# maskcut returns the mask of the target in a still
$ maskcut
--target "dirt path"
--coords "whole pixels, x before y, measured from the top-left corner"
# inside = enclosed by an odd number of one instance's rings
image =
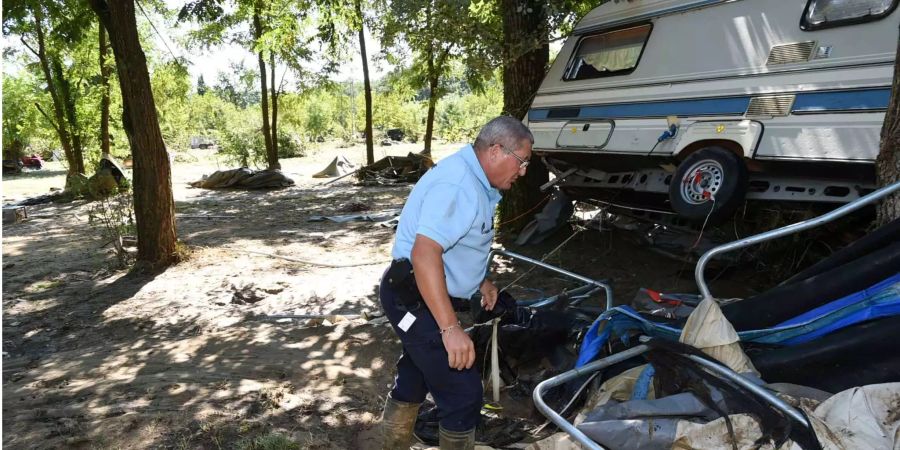
[[[384,395],[391,381],[398,344],[389,326],[358,320],[330,323],[265,320],[266,313],[349,314],[378,310],[376,285],[389,255],[393,230],[365,222],[309,222],[310,216],[343,214],[364,204],[372,213],[401,207],[411,186],[365,188],[354,186],[349,178],[326,187],[309,175],[323,168],[338,152],[361,163],[361,148],[324,150],[305,158],[284,161],[285,171],[297,181],[297,186],[277,191],[251,192],[190,189],[185,184],[217,168],[213,155],[197,153],[198,163],[176,163],[173,176],[179,237],[193,249],[190,259],[154,277],[134,276],[113,268],[109,248],[87,222],[87,203],[47,204],[29,208],[30,220],[3,228],[3,448],[291,448],[262,446],[294,441],[302,448],[371,448],[377,444],[377,422]],[[641,250],[617,233],[584,232],[550,262],[595,278],[611,278],[625,301],[649,278],[660,288],[691,288],[690,268]],[[63,173],[60,169],[4,180],[4,200],[45,193],[52,185],[61,186]],[[565,283],[540,270],[520,284],[549,289]],[[566,238],[564,233],[539,246],[516,250],[538,258]],[[499,272],[501,286],[523,272],[519,265],[504,265]],[[370,264],[335,268],[291,262],[256,252],[337,265]],[[459,145],[442,145],[434,152],[437,160]],[[416,146],[379,148],[400,156]]]

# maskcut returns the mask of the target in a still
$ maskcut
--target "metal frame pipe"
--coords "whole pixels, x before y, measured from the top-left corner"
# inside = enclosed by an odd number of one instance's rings
[[[583,282],[603,289],[606,296],[606,310],[613,308],[613,295],[612,290],[608,283],[588,278],[566,270],[543,262],[520,254],[503,250],[493,250],[489,255],[489,265],[495,255],[500,255],[523,261],[555,272]]]
[[[821,216],[762,233],[712,248],[701,256],[695,269],[695,279],[703,298],[714,299],[705,280],[704,273],[706,265],[714,256],[731,251],[801,231],[819,226],[848,214],[900,190],[900,181],[891,185],[884,187]]]
[[[561,429],[587,448],[594,450],[603,450],[604,448],[595,442],[547,405],[542,396],[550,389],[582,376],[640,355],[650,350],[649,345],[641,344],[634,347],[552,377],[539,383],[533,391],[533,401],[538,410]],[[732,381],[763,399],[784,414],[796,420],[806,428],[811,428],[809,421],[800,411],[792,407],[776,395],[723,365],[696,355],[685,355],[690,359],[711,371]],[[640,342],[647,342],[649,338],[641,337]]]
[[[571,300],[570,305],[577,305],[586,298],[602,289],[588,284],[584,285],[566,292],[565,293],[567,297]],[[556,303],[562,295],[562,294],[552,296],[532,301],[518,301],[517,304],[523,306],[534,308],[539,308]]]
[[[786,415],[791,417],[798,421],[806,428],[812,428],[806,417],[799,411],[788,404],[776,395],[751,381],[727,367],[696,355],[687,355],[688,358],[721,376],[727,378],[735,383],[759,396]]]
[[[604,448],[595,442],[547,405],[542,396],[547,390],[583,375],[588,374],[639,355],[649,350],[648,345],[639,345],[626,350],[563,373],[545,380],[538,384],[533,392],[533,401],[535,405],[542,414],[588,449],[595,450],[604,450]]]

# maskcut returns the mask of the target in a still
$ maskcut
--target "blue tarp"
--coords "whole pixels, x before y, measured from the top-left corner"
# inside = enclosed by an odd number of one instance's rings
[[[789,345],[794,345],[810,341],[829,333],[860,322],[900,314],[900,272],[871,287],[821,306],[769,329],[743,331],[737,333],[743,342]],[[681,329],[653,322],[641,316],[629,306],[620,306],[602,313],[589,329],[582,343],[576,367],[580,367],[596,358],[602,348],[612,333],[624,339],[629,331],[639,330],[648,336],[676,341],[680,338]]]

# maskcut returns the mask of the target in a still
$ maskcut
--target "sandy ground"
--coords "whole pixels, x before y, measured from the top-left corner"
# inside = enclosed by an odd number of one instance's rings
[[[326,147],[305,157],[282,161],[286,172],[298,185],[277,191],[219,191],[188,188],[187,183],[220,168],[231,168],[208,151],[195,151],[178,158],[172,171],[179,238],[193,250],[189,259],[153,277],[132,275],[115,268],[111,249],[87,221],[88,204],[82,201],[28,207],[28,221],[3,227],[3,448],[263,448],[262,440],[285,437],[305,448],[373,448],[378,445],[378,419],[399,346],[389,326],[357,319],[330,323],[267,320],[266,314],[352,314],[378,310],[376,287],[390,252],[393,230],[367,222],[309,222],[310,216],[344,214],[363,203],[370,213],[401,207],[412,186],[358,187],[350,177],[327,186],[310,177],[339,153],[358,163],[364,161],[364,149]],[[615,232],[586,231],[578,235],[548,261],[591,277],[612,279],[618,296],[628,301],[639,286],[648,284],[660,289],[691,289],[692,267],[646,252]],[[45,193],[64,184],[64,170],[52,164],[48,169],[2,180],[4,203]],[[549,289],[566,283],[546,272],[536,270],[517,284]],[[568,237],[568,230],[540,246],[509,249],[538,258]],[[525,272],[524,266],[505,263],[496,269],[500,287]],[[386,154],[404,155],[418,145],[376,147],[376,160]],[[322,267],[270,257],[256,252],[348,267]],[[434,152],[437,160],[458,148],[460,144],[440,144]]]

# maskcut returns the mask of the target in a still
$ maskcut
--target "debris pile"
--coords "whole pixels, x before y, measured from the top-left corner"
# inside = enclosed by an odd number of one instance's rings
[[[606,285],[601,281],[578,278],[587,285],[553,297],[512,301],[497,321],[474,319],[471,332],[481,373],[490,372],[493,385],[503,384],[502,401],[506,415],[520,400],[533,398],[538,411],[560,427],[557,433],[545,426],[530,430],[525,440],[539,440],[528,448],[579,449],[599,444],[606,448],[668,449],[673,448],[783,448],[806,449],[837,448],[897,448],[900,443],[900,355],[894,348],[900,331],[900,219],[870,233],[769,290],[743,299],[715,299],[707,292],[705,296],[641,289],[631,304],[612,307],[610,287],[605,308],[587,299]],[[420,412],[417,430],[429,424]],[[541,261],[530,263],[563,273]],[[500,403],[501,393],[495,386],[494,403]],[[544,229],[551,230],[556,224],[552,219]]]
[[[406,157],[396,156],[388,156],[382,159],[360,169],[357,173],[357,177],[361,184],[366,185],[389,185],[401,183],[414,183],[420,179],[434,164],[433,160],[429,156],[413,153],[409,153]]]
[[[282,188],[292,186],[296,183],[279,170],[271,169],[255,171],[245,167],[241,168],[214,172],[213,174],[208,176],[204,175],[201,180],[189,183],[190,187],[209,189],[263,189]]]
[[[592,440],[607,448],[783,448],[897,448],[900,417],[895,412],[900,405],[900,358],[891,346],[900,334],[900,219],[882,227],[772,289],[745,299],[714,299],[685,294],[666,294],[643,288],[630,306],[620,306],[604,311],[580,339],[576,379],[562,375],[547,380],[534,396],[543,414],[560,424],[573,426],[538,443],[539,448],[576,449]],[[565,411],[585,390],[584,407],[573,417]],[[565,396],[562,400],[541,398],[544,393]],[[570,398],[565,408],[558,406]],[[566,309],[568,316],[577,311]]]

